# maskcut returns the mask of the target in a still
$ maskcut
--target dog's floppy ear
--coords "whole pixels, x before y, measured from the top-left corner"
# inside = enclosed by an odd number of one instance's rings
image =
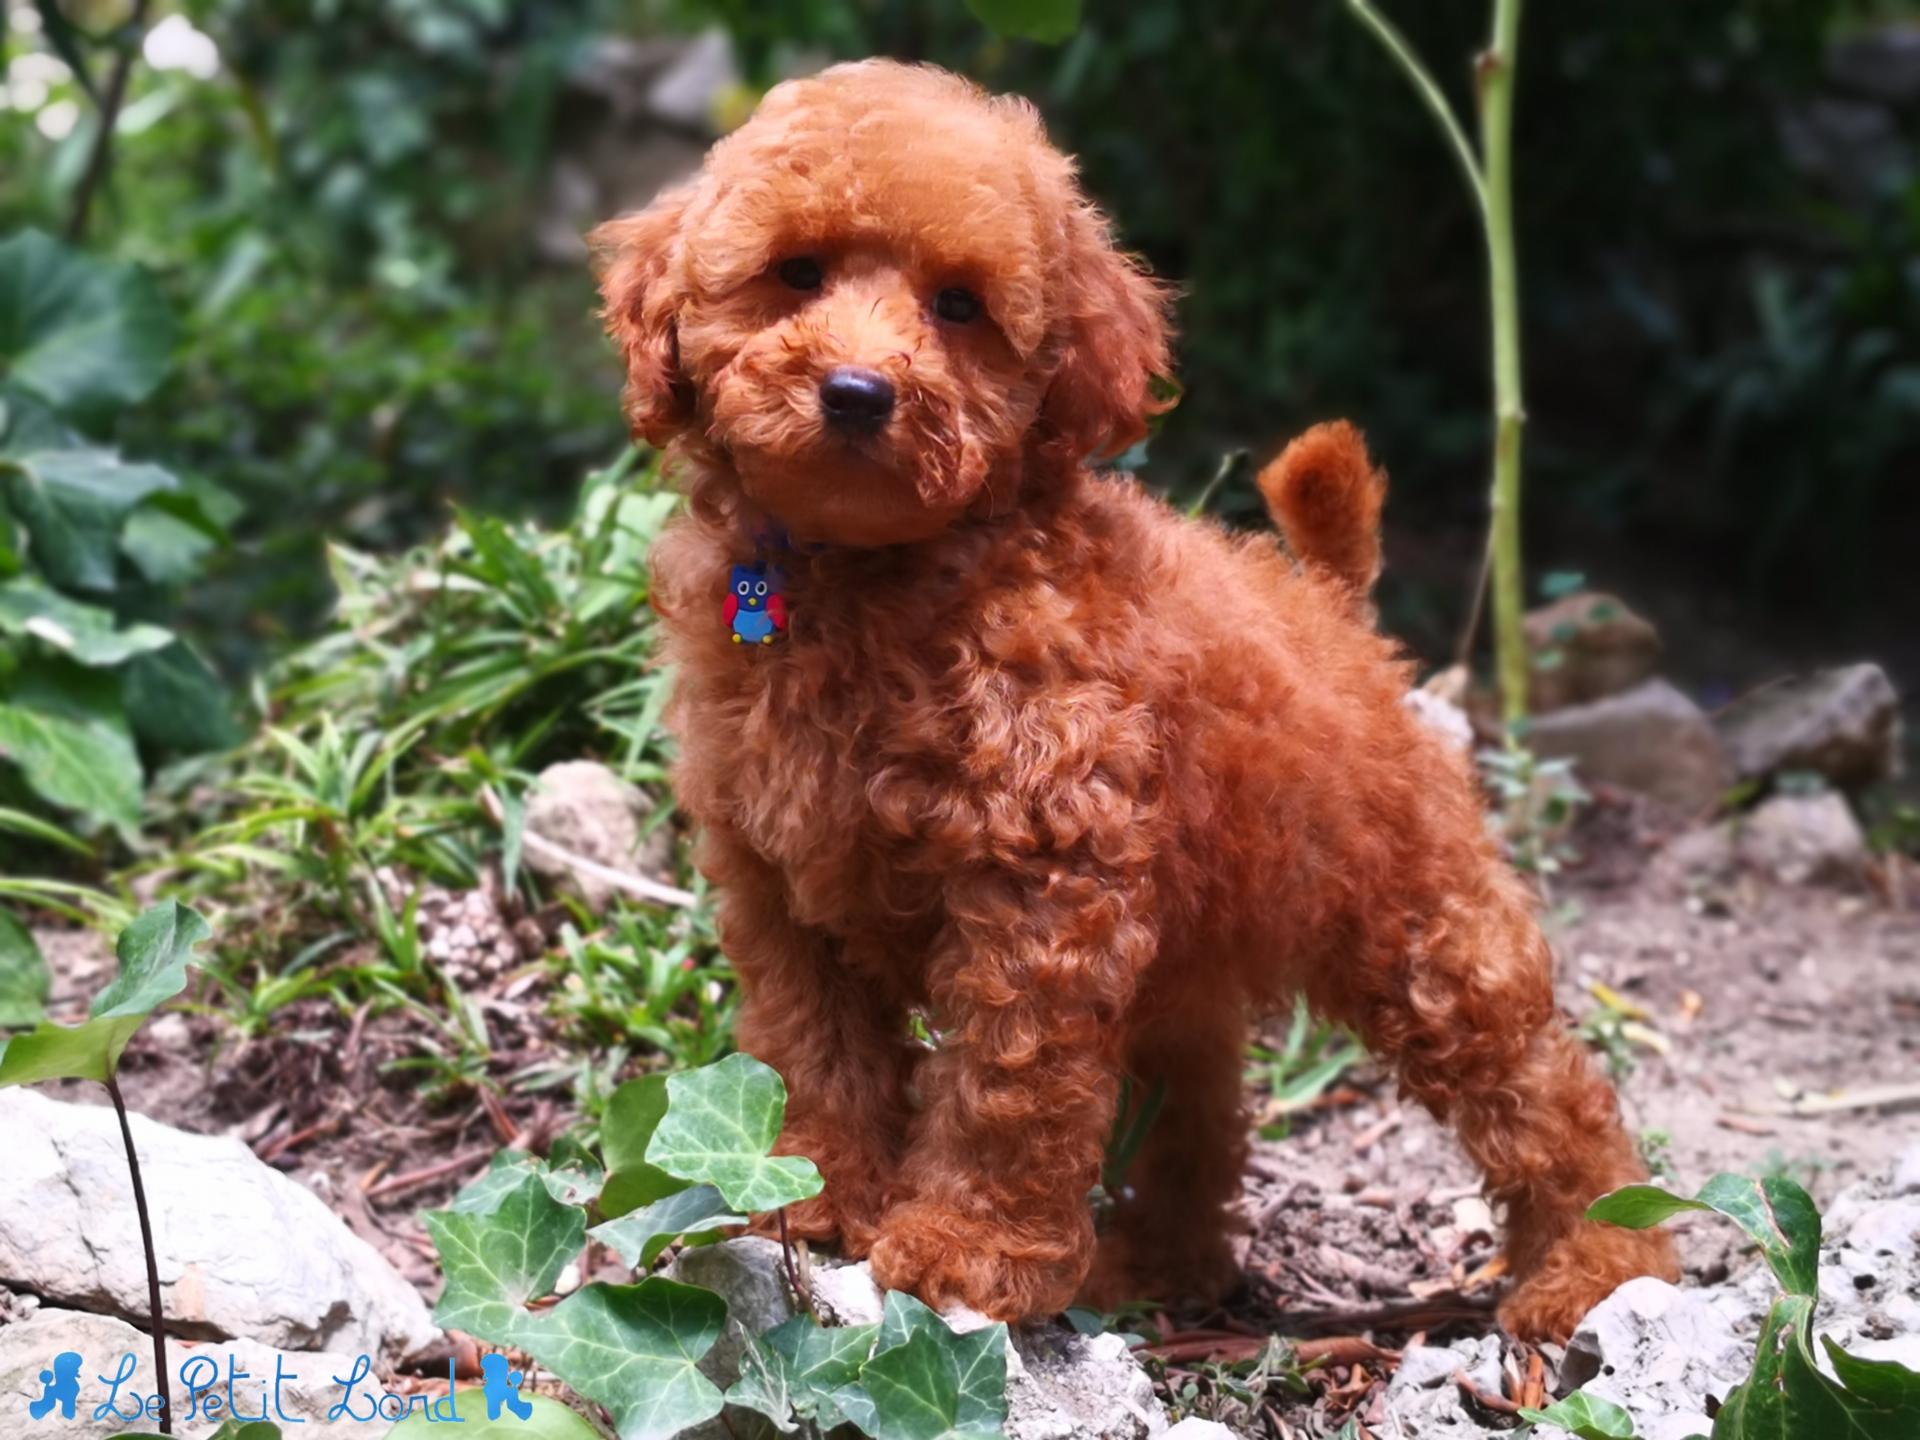
[[[627,365],[625,408],[634,433],[657,446],[665,445],[693,415],[693,392],[680,367],[675,323],[682,292],[676,279],[681,224],[694,190],[689,184],[662,192],[646,209],[601,224],[588,235],[603,298],[602,320]]]
[[[1168,292],[1137,260],[1116,250],[1105,215],[1077,196],[1068,205],[1064,231],[1065,251],[1058,268],[1060,289],[1054,306],[1059,359],[1042,407],[1052,447],[1069,463],[1115,456],[1146,436],[1148,418],[1166,409],[1172,401],[1155,394],[1155,379],[1169,375]]]

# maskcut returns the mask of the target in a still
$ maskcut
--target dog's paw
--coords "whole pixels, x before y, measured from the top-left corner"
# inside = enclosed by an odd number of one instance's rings
[[[1582,1222],[1548,1250],[1540,1264],[1519,1276],[1519,1282],[1499,1308],[1498,1319],[1507,1332],[1523,1340],[1564,1343],[1591,1308],[1628,1280],[1646,1275],[1674,1282],[1680,1275],[1670,1237],[1658,1230],[1631,1231]]]
[[[1056,1313],[1070,1304],[1091,1260],[1092,1232],[1090,1223],[1077,1227],[1068,1221],[1057,1236],[1036,1238],[1034,1227],[1002,1228],[928,1201],[914,1201],[896,1207],[886,1215],[871,1251],[872,1276],[884,1289],[910,1291],[938,1311],[959,1304],[998,1320],[1014,1321]]]

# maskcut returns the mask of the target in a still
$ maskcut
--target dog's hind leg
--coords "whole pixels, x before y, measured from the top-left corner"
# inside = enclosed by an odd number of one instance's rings
[[[1318,1011],[1353,1025],[1376,1055],[1396,1066],[1402,1087],[1455,1127],[1465,1148],[1485,1172],[1489,1196],[1506,1207],[1506,1255],[1516,1285],[1499,1311],[1506,1328],[1522,1337],[1564,1340],[1587,1309],[1629,1278],[1645,1274],[1677,1278],[1671,1243],[1663,1233],[1618,1230],[1584,1219],[1584,1211],[1600,1194],[1645,1178],[1645,1169],[1620,1119],[1615,1093],[1568,1032],[1554,1007],[1548,950],[1519,881],[1479,848],[1454,858],[1455,889],[1429,906],[1368,914],[1367,933],[1347,962],[1322,965],[1306,978],[1310,998]]]

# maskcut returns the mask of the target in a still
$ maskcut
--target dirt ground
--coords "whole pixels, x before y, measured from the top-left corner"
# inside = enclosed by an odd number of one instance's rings
[[[1617,801],[1597,805],[1573,840],[1585,857],[1557,880],[1549,913],[1564,1011],[1577,1022],[1600,1007],[1593,986],[1607,987],[1638,1012],[1638,1035],[1617,1051],[1626,1121],[1662,1158],[1675,1187],[1690,1190],[1717,1170],[1792,1172],[1824,1203],[1851,1181],[1883,1172],[1920,1138],[1920,1106],[1878,1106],[1796,1116],[1789,1102],[1920,1080],[1920,873],[1903,862],[1861,893],[1749,880],[1700,894],[1661,880],[1651,861],[1667,834],[1637,806]],[[1447,1132],[1418,1108],[1400,1104],[1385,1073],[1362,1063],[1294,1121],[1288,1138],[1257,1144],[1247,1180],[1246,1290],[1224,1310],[1157,1317],[1159,1366],[1170,1396],[1195,1383],[1199,1413],[1217,1413],[1251,1433],[1329,1435],[1346,1416],[1375,1413],[1391,1361],[1359,1349],[1319,1371],[1307,1395],[1272,1393],[1259,1406],[1211,1405],[1206,1335],[1364,1336],[1383,1345],[1490,1330],[1498,1245],[1472,1169]],[[152,1023],[134,1042],[122,1078],[131,1105],[185,1129],[237,1133],[270,1162],[301,1177],[429,1294],[438,1287],[431,1247],[416,1217],[478,1171],[514,1135],[538,1148],[570,1120],[558,1098],[471,1091],[457,1098],[423,1097],[411,1072],[388,1067],[416,1051],[418,1019],[344,1017],[320,1001],[280,1011],[273,1032],[243,1041],[212,1014],[175,1012]],[[92,936],[43,935],[59,998],[86,995],[106,979],[112,958]],[[1691,1278],[1710,1283],[1741,1262],[1731,1226],[1681,1224],[1682,1253]],[[522,1029],[491,1068],[502,1079],[541,1051],[536,1005],[515,1005]],[[95,1101],[98,1087],[74,1087],[71,1098]],[[1250,1353],[1229,1341],[1220,1357]]]

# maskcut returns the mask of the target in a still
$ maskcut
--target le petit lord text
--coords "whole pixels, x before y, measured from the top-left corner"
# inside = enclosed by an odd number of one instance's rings
[[[285,1356],[276,1356],[273,1377],[255,1377],[228,1354],[224,1366],[210,1354],[198,1352],[182,1361],[177,1372],[180,1390],[175,1403],[177,1423],[266,1420],[285,1427],[307,1423],[304,1418],[287,1414],[282,1404],[283,1388],[300,1377],[285,1368]],[[329,1376],[341,1394],[328,1410],[326,1421],[393,1422],[411,1414],[422,1414],[429,1420],[464,1424],[461,1401],[496,1418],[503,1407],[511,1414],[521,1414],[522,1404],[499,1405],[492,1385],[461,1392],[454,1390],[453,1362],[449,1359],[447,1391],[434,1397],[422,1392],[404,1396],[380,1389],[372,1379],[372,1360],[365,1354],[356,1356],[348,1376]],[[142,1395],[131,1386],[139,1370],[139,1359],[131,1351],[120,1356],[115,1373],[94,1377],[105,1391],[89,1408],[92,1422],[125,1425],[159,1421],[165,1409],[158,1394]],[[74,1366],[69,1364],[40,1372],[46,1394],[28,1406],[35,1420],[77,1419],[80,1398]],[[56,1389],[56,1372],[69,1386],[64,1396]],[[510,1382],[515,1390],[521,1377],[515,1371]]]

